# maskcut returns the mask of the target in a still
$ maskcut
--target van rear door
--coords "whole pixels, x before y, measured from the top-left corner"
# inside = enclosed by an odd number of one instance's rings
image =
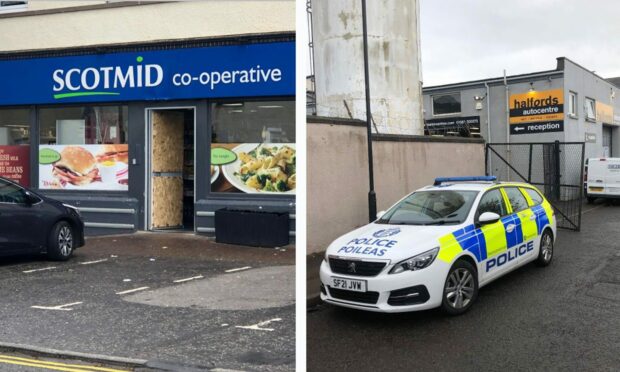
[[[604,180],[605,194],[617,196],[620,196],[620,158],[608,158],[604,167],[605,171],[604,175]]]

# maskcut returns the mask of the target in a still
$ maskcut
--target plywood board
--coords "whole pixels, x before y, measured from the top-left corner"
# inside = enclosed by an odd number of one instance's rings
[[[165,177],[153,177],[152,182],[152,214],[151,219],[153,228],[161,228],[178,227],[182,225],[183,219],[183,182],[181,177]]]
[[[179,112],[163,111],[152,111],[152,172],[183,172],[184,126],[184,118],[183,113]]]

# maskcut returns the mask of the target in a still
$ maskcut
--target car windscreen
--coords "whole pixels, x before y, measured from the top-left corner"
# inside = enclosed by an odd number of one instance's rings
[[[419,191],[410,195],[389,210],[377,221],[378,223],[408,225],[430,225],[453,224],[459,224],[465,221],[470,211],[478,191],[440,190],[431,190],[427,191]]]

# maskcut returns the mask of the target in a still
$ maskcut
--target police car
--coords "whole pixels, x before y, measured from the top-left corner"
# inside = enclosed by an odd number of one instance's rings
[[[422,188],[403,198],[386,212],[380,212],[376,221],[344,235],[333,242],[328,248],[320,270],[321,300],[335,305],[378,312],[406,312],[440,307],[449,314],[456,315],[466,312],[476,300],[479,288],[515,269],[532,261],[541,266],[546,266],[551,263],[556,232],[555,214],[550,204],[534,186],[522,183],[499,183],[494,176],[475,177],[437,178],[434,185]]]

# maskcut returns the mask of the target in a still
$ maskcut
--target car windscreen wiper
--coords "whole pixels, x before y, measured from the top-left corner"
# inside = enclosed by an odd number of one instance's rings
[[[457,224],[462,222],[459,220],[447,220],[443,219],[441,220],[434,221],[426,223],[422,224],[424,225],[435,225],[452,224]]]

